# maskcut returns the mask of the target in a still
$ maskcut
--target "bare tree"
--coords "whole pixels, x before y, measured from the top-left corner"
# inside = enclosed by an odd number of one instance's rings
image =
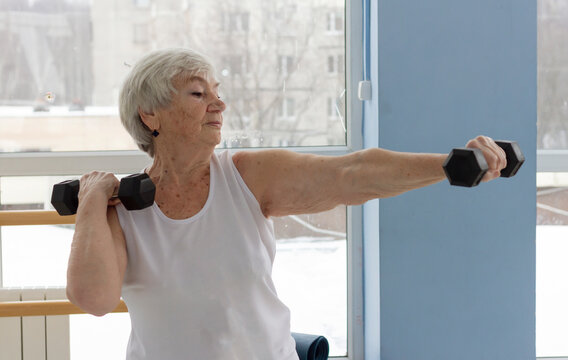
[[[538,148],[568,148],[568,5],[567,1],[547,0],[540,0],[538,4],[538,103]]]
[[[270,1],[251,0],[238,3],[230,0],[221,0],[207,10],[205,17],[216,21],[195,23],[192,31],[194,42],[213,58],[222,76],[224,96],[230,106],[226,116],[228,128],[233,133],[251,133],[258,137],[258,146],[302,145],[302,141],[310,136],[326,134],[326,108],[317,107],[318,97],[324,97],[329,87],[329,77],[322,62],[322,49],[326,45],[317,39],[317,15],[322,11],[311,2],[300,2],[292,0]],[[245,135],[230,146],[252,146],[250,136]]]

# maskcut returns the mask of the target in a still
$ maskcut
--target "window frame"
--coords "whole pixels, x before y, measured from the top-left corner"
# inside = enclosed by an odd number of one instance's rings
[[[537,149],[537,173],[554,172],[568,172],[568,150],[545,150]]]
[[[94,152],[83,151],[79,152],[42,152],[0,153],[0,177],[9,176],[54,176],[82,174],[95,169],[118,173],[135,173],[147,166],[151,160],[146,154],[140,151],[106,151]],[[364,59],[363,54],[363,2],[345,1],[344,25],[345,49],[344,61],[346,84],[346,97],[347,137],[345,146],[288,147],[291,151],[333,156],[344,155],[363,148],[363,105],[356,95],[359,81],[363,80]],[[362,206],[348,206],[347,212],[347,356],[334,358],[348,360],[364,360],[364,351],[363,269],[361,265],[363,261],[363,233]],[[1,279],[1,237],[0,240],[0,286],[2,286]],[[255,150],[259,148],[239,148],[238,150]]]

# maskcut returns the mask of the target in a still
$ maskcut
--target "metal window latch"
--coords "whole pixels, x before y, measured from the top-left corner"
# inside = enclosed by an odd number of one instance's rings
[[[360,81],[358,85],[358,96],[359,100],[364,101],[371,100],[372,98],[372,90],[371,81],[365,80],[364,81]]]

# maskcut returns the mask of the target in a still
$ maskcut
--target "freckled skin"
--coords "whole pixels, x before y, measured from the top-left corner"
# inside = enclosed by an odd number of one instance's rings
[[[169,217],[175,219],[181,219],[188,218],[198,213],[204,206],[208,198],[210,178],[209,167],[206,172],[197,179],[189,181],[183,184],[173,184],[166,186],[162,186],[157,189],[156,196],[156,202],[164,214]]]
[[[216,89],[209,89],[198,81],[190,81],[186,82],[174,81],[174,85],[178,91],[173,97],[169,107],[156,111],[161,119],[166,120],[160,122],[160,127],[167,133],[169,143],[174,144],[185,144],[190,143],[208,145],[220,143],[221,138],[219,129],[206,125],[208,121],[214,118],[222,118],[220,111],[216,114],[210,111],[210,107],[211,99],[218,100]],[[161,131],[157,141],[164,139],[162,136],[163,132]],[[172,161],[176,161],[176,157],[172,156]],[[216,130],[213,134],[210,130]],[[224,103],[221,108],[224,110]],[[199,96],[194,94],[204,94]]]
[[[209,163],[215,147],[221,140],[222,114],[226,106],[218,96],[218,82],[209,73],[193,76],[179,76],[171,81],[175,88],[170,104],[166,108],[157,109],[152,113],[139,113],[147,128],[159,130],[160,135],[153,139],[155,150],[154,162],[148,172],[157,187],[155,201],[166,215],[175,219],[189,218],[199,212],[206,202],[209,194],[210,174]]]

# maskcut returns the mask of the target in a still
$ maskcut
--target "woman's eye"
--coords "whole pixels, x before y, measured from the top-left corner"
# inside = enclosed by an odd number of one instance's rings
[[[203,96],[203,93],[201,92],[192,92],[191,94],[194,96],[199,97]]]

